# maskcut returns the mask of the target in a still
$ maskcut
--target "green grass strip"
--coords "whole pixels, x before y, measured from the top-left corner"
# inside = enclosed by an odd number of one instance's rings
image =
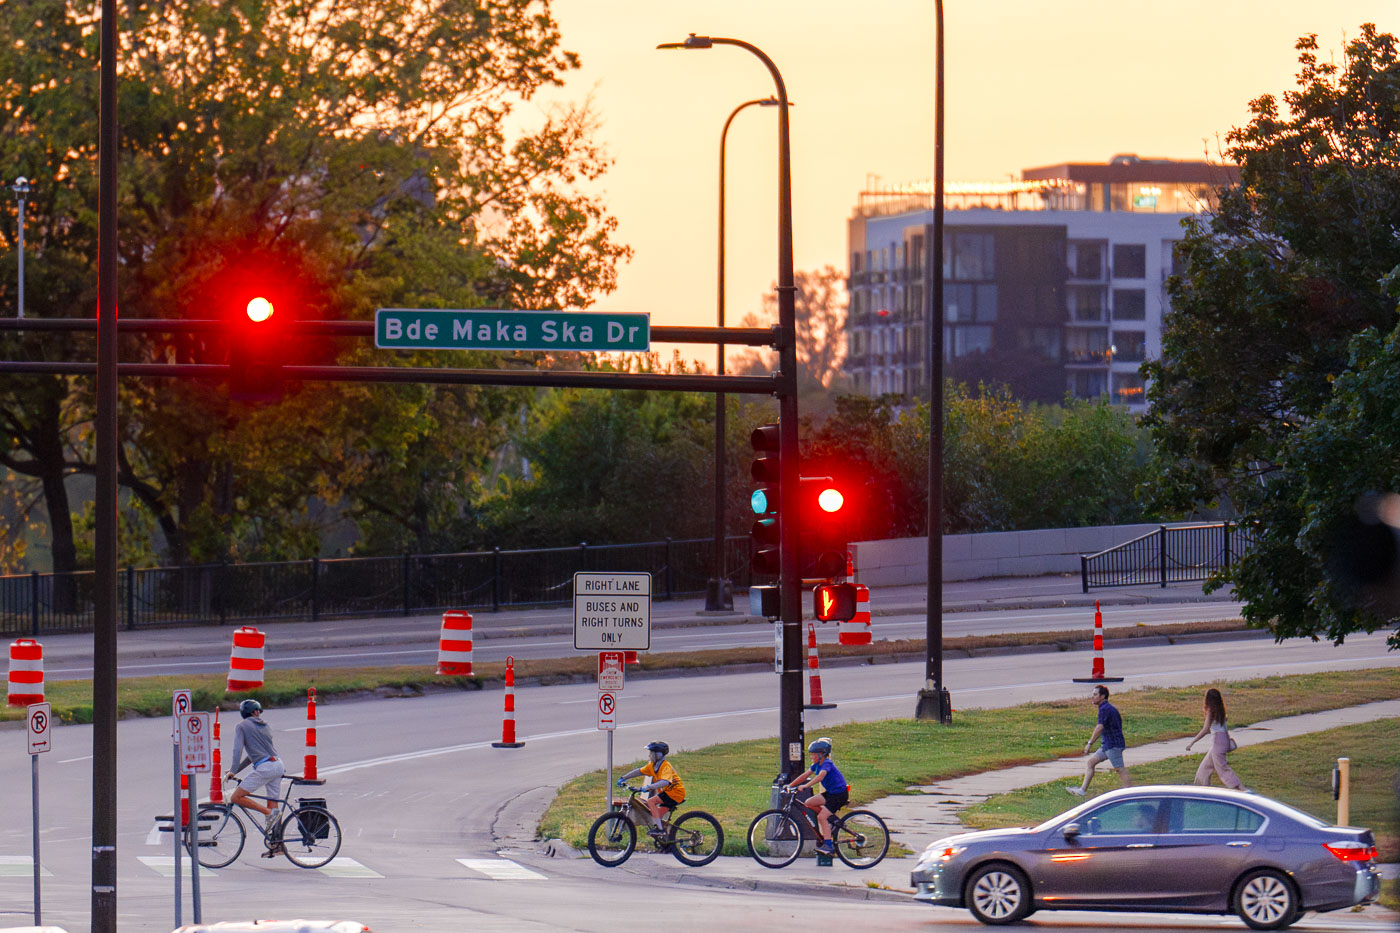
[[[1084,698],[1027,704],[1009,709],[956,711],[951,725],[903,719],[841,725],[822,729],[835,740],[834,759],[853,786],[853,807],[893,794],[906,793],[908,786],[1079,754],[1096,720],[1095,708]],[[769,804],[769,785],[777,770],[773,738],[717,745],[671,755],[688,789],[687,807],[706,810],[718,818],[726,835],[725,854],[744,854],[743,837],[752,818]],[[1400,668],[1333,672],[1215,683],[1224,692],[1232,721],[1237,727],[1261,720],[1351,706],[1400,696]],[[1123,714],[1128,744],[1134,745],[1193,735],[1201,723],[1201,699],[1206,685],[1179,688],[1151,688],[1114,694],[1114,702]],[[543,838],[561,838],[577,848],[585,849],[587,829],[604,808],[604,773],[601,769],[567,782],[540,820]],[[641,763],[618,761],[614,767],[621,774]]]

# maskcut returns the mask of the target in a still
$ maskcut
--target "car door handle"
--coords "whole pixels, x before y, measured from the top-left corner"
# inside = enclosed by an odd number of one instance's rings
[[[1153,848],[1155,844],[1147,843],[1138,843],[1136,844],[1128,844],[1125,848],[1132,848],[1136,849],[1141,848]]]
[[[1248,847],[1252,844],[1247,841],[1232,841],[1227,843],[1227,847]]]

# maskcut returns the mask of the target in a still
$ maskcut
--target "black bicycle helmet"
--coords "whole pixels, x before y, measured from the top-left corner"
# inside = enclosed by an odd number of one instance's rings
[[[669,753],[669,745],[662,741],[651,741],[646,746],[647,752],[655,752],[663,758]]]
[[[832,749],[832,741],[828,738],[822,737],[809,744],[808,749],[808,753],[815,753],[819,752],[829,756]]]
[[[242,701],[238,707],[243,718],[251,718],[257,716],[262,710],[261,704],[255,699],[249,698]]]

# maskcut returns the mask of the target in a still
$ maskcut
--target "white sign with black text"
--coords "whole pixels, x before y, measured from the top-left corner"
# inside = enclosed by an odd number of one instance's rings
[[[598,730],[612,731],[616,729],[616,697],[613,693],[604,692],[599,694],[598,705]]]
[[[651,573],[581,573],[574,574],[574,603],[575,617],[574,646],[576,650],[599,651],[632,650],[644,651],[650,649]]]
[[[28,754],[33,755],[50,751],[52,747],[51,740],[51,708],[48,702],[27,705],[26,712],[28,739]]]
[[[179,729],[179,749],[182,774],[206,773],[212,770],[212,745],[210,721],[210,714],[206,712],[185,713],[178,717]]]

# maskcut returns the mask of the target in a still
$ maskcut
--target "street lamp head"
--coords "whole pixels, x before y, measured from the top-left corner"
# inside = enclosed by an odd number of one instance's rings
[[[16,178],[15,182],[11,189],[20,196],[27,194],[30,190],[28,178],[21,176]]]
[[[676,43],[663,43],[658,45],[656,49],[707,49],[711,48],[713,44],[711,38],[707,36],[701,36],[691,33],[688,38],[682,42]]]

